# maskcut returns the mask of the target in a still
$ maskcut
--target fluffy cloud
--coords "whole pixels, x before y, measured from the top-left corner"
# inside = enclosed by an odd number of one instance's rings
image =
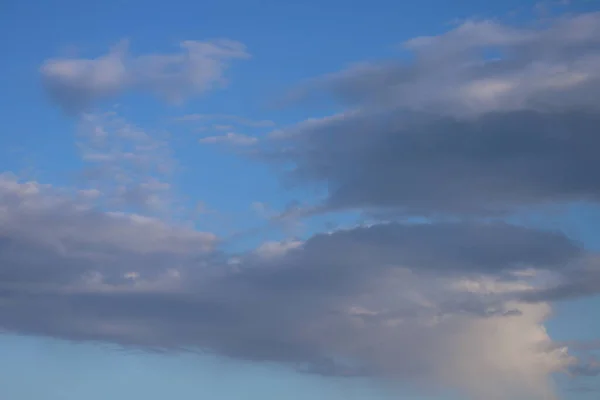
[[[128,43],[124,41],[116,45],[105,55],[92,59],[80,59],[70,58],[52,59],[45,61],[40,70],[45,87],[52,98],[68,112],[78,112],[85,109],[96,101],[112,97],[128,90],[153,93],[171,102],[180,102],[189,97],[201,94],[226,82],[224,74],[231,60],[249,58],[243,43],[222,39],[209,41],[184,41],[179,44],[180,51],[175,53],[153,54],[134,56],[128,54]]]
[[[307,121],[290,129],[276,132],[265,156],[293,166],[289,178],[297,183],[316,182],[325,185],[329,195],[320,208],[327,210],[352,208],[426,215],[452,214],[457,215],[506,212],[523,207],[582,201],[598,203],[600,190],[596,149],[599,145],[596,127],[600,124],[598,94],[600,90],[600,14],[586,14],[559,18],[542,27],[517,29],[488,21],[467,22],[445,34],[408,40],[403,46],[415,56],[411,62],[362,65],[310,82],[303,88],[304,96],[326,94],[351,108],[335,116]]]

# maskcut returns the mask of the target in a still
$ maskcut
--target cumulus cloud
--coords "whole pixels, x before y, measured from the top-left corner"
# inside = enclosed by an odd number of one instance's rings
[[[488,21],[469,21],[440,36],[414,38],[403,44],[414,56],[413,61],[362,65],[312,81],[303,88],[304,96],[329,95],[348,107],[347,111],[322,119],[314,119],[275,133],[264,157],[293,166],[287,178],[297,183],[319,183],[327,188],[329,194],[319,209],[375,209],[422,215],[452,214],[457,215],[508,212],[523,207],[583,201],[597,203],[599,198],[596,126],[600,123],[598,96],[600,89],[600,13],[557,18],[539,28],[515,28]]]
[[[250,57],[243,44],[232,40],[220,39],[205,41],[184,41],[179,44],[180,52],[148,54],[134,56],[129,54],[127,41],[123,41],[112,47],[106,55],[91,59],[77,58],[60,58],[46,60],[40,69],[44,85],[52,99],[68,112],[80,112],[99,100],[110,98],[127,91],[150,92],[170,102],[180,102],[190,97],[201,94],[215,87],[226,83],[224,73],[232,60]]]

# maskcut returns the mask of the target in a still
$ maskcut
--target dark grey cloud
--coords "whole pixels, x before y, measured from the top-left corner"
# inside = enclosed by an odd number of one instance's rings
[[[524,269],[560,271],[580,262],[586,251],[562,234],[497,223],[439,223],[423,225],[385,224],[318,234],[304,242],[272,244],[233,257],[217,250],[215,236],[139,215],[103,212],[69,192],[33,182],[24,183],[8,176],[0,176],[0,326],[4,331],[49,336],[75,341],[94,340],[152,349],[206,352],[239,359],[286,364],[307,372],[348,376],[363,374],[457,388],[475,396],[509,379],[517,390],[537,396],[547,393],[546,376],[570,362],[563,351],[551,346],[551,340],[540,328],[549,311],[545,304],[513,302],[508,296],[525,284],[503,276]],[[482,356],[501,343],[519,353],[497,354],[495,361]],[[473,383],[473,369],[492,380],[483,385]],[[504,376],[506,370],[527,365],[527,374]],[[462,352],[463,368],[455,368],[455,351]],[[473,340],[484,349],[473,353],[470,346]],[[526,379],[535,379],[539,384],[528,388]],[[529,333],[514,337],[514,331]]]
[[[44,197],[16,185],[4,191],[29,203],[31,208],[18,211],[15,201],[0,247],[2,286],[13,291],[22,289],[25,311],[4,310],[16,314],[17,322],[7,313],[2,316],[6,328],[20,330],[19,321],[30,319],[34,333],[62,332],[67,336],[84,338],[93,333],[63,326],[65,319],[76,321],[98,315],[97,323],[111,324],[111,320],[150,322],[143,336],[157,335],[152,340],[140,338],[138,344],[204,346],[235,355],[254,354],[257,359],[286,358],[283,354],[262,357],[256,344],[240,349],[246,336],[269,343],[275,336],[294,337],[308,319],[331,317],[346,300],[377,285],[377,280],[395,270],[409,269],[429,276],[498,275],[507,271],[531,268],[559,270],[580,259],[585,253],[579,245],[561,234],[502,224],[448,223],[418,225],[386,224],[315,235],[300,246],[282,247],[282,251],[250,253],[242,256],[235,268],[228,266],[225,255],[209,251],[215,239],[211,235],[167,227],[151,219],[107,214],[92,210],[76,211],[74,202],[43,209]],[[518,310],[488,311],[490,303],[476,296],[459,295],[444,300],[437,312],[479,315],[518,315]],[[411,305],[377,314],[377,319],[418,315],[420,309]],[[120,341],[136,343],[136,335],[124,331]],[[225,337],[224,332],[229,332],[239,344],[219,344]],[[44,316],[37,315],[33,308],[43,305]],[[294,346],[307,346],[297,337]],[[109,334],[105,339],[118,339],[118,335]],[[101,328],[94,335],[103,338]],[[297,354],[308,354],[305,348]]]
[[[597,129],[600,118],[600,40],[600,13],[560,18],[541,28],[515,29],[490,22],[468,22],[443,35],[409,40],[404,46],[414,53],[414,60],[406,63],[370,64],[360,66],[310,82],[304,89],[308,95],[327,93],[351,108],[332,117],[309,120],[287,130],[276,132],[265,150],[265,156],[280,162],[287,167],[286,179],[296,184],[319,184],[327,189],[327,198],[317,210],[357,209],[386,210],[410,214],[429,215],[449,214],[478,215],[511,211],[524,207],[573,202],[598,202],[600,190]]]
[[[514,210],[521,206],[542,205],[575,201],[597,202],[600,197],[599,174],[600,160],[595,150],[600,144],[597,133],[600,113],[572,110],[560,112],[519,111],[487,114],[468,120],[419,114],[388,112],[352,117],[326,125],[283,141],[286,145],[294,148],[282,154],[282,160],[294,162],[295,168],[289,175],[296,182],[315,181],[324,183],[328,189],[328,197],[324,207],[328,209],[352,208],[363,209],[395,209],[412,214],[459,213],[475,214]]]
[[[499,274],[503,272],[528,268],[561,269],[585,253],[579,245],[560,233],[540,231],[506,224],[449,223],[419,224],[410,225],[390,223],[339,231],[332,234],[319,234],[307,240],[302,248],[289,250],[282,266],[280,259],[273,268],[252,269],[248,278],[260,285],[267,285],[276,290],[284,291],[309,289],[313,291],[318,288],[328,291],[347,285],[353,286],[357,282],[364,282],[383,269],[407,267],[420,272],[452,275],[459,273]]]

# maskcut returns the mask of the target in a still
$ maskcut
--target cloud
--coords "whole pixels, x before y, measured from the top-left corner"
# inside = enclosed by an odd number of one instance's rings
[[[267,259],[271,258],[275,258],[282,257],[289,251],[299,247],[302,245],[302,242],[298,240],[289,240],[282,242],[272,241],[266,242],[260,245],[255,251],[259,256]]]
[[[560,280],[552,285],[535,289],[522,293],[521,300],[529,302],[552,302],[577,299],[596,295],[600,293],[600,264],[597,257],[592,257],[583,267],[575,268],[562,275]]]
[[[250,146],[256,144],[259,140],[255,137],[230,132],[223,135],[214,136],[210,136],[199,139],[199,143],[204,144],[216,144],[220,143],[235,146]]]
[[[296,287],[304,284],[322,287],[324,291],[332,287],[352,287],[358,282],[367,281],[372,274],[376,276],[379,268],[404,267],[427,273],[434,272],[441,276],[462,273],[498,274],[505,271],[531,268],[560,269],[579,259],[583,253],[577,245],[563,235],[538,231],[502,224],[440,224],[429,225],[384,224],[337,232],[333,234],[318,234],[305,242],[301,254],[290,252],[290,260],[297,258],[297,268],[284,269],[280,267],[275,271],[269,271],[268,280],[275,288]]]
[[[324,95],[332,97],[347,108],[343,113],[321,119],[313,119],[271,135],[272,141],[264,150],[264,158],[285,165],[285,178],[299,185],[316,183],[325,187],[329,194],[317,210],[367,209],[417,215],[486,215],[509,212],[525,207],[576,202],[598,202],[600,190],[596,149],[599,145],[596,127],[600,121],[600,13],[592,13],[559,18],[536,28],[515,28],[488,21],[469,21],[442,35],[416,38],[403,43],[413,56],[413,61],[360,65],[307,83],[302,89],[306,98]]]
[[[172,213],[177,201],[171,179],[178,166],[172,152],[168,134],[143,129],[125,120],[114,111],[101,113],[84,113],[79,116],[77,126],[77,147],[84,166],[79,173],[80,181],[86,186],[86,190],[92,190],[98,202],[113,209],[125,209],[143,213],[161,214]]]
[[[222,114],[190,114],[174,118],[174,122],[195,122],[200,124],[200,126],[196,126],[195,131],[212,131],[216,133],[199,139],[199,143],[204,144],[225,144],[234,147],[240,147],[251,146],[257,144],[259,140],[257,136],[234,132],[237,130],[243,130],[259,128],[271,127],[275,125],[273,121],[267,120],[253,120],[234,115]],[[222,131],[230,131],[223,135]],[[216,121],[220,123],[213,123]]]
[[[171,102],[181,102],[188,98],[202,94],[215,87],[226,83],[224,73],[232,60],[249,58],[243,44],[232,40],[220,39],[208,41],[184,41],[179,44],[180,51],[175,53],[151,54],[133,56],[128,53],[128,44],[125,40],[111,48],[108,54],[93,59],[61,58],[46,60],[40,69],[44,85],[52,99],[68,112],[73,113],[81,112],[98,101],[116,96],[126,91],[149,92]]]
[[[600,121],[599,113],[580,111],[550,113],[531,111],[517,111],[506,113],[490,113],[469,121],[418,114],[407,115],[388,113],[351,118],[280,141],[275,147],[284,146],[288,149],[274,154],[278,161],[295,164],[288,177],[297,183],[320,182],[327,185],[329,195],[323,207],[328,210],[350,208],[394,210],[402,213],[427,215],[438,214],[485,214],[514,211],[521,207],[582,201],[597,202],[599,198],[598,176],[595,172],[599,166],[595,149],[599,143],[594,129]]]
[[[176,267],[179,260],[192,256],[206,254],[216,245],[216,237],[211,234],[170,226],[156,219],[135,214],[98,211],[87,198],[81,199],[68,192],[34,182],[20,182],[9,175],[0,175],[0,239],[2,265],[1,272],[4,289],[11,290],[22,285],[32,293],[64,289],[66,285],[82,283],[89,274],[103,279],[119,281],[124,275],[138,268],[143,268],[145,277],[155,274],[160,265],[166,265],[170,268]]]
[[[263,243],[257,250],[239,254],[235,263],[226,262],[232,257],[215,249],[216,236],[133,214],[102,211],[68,191],[33,182],[21,182],[5,174],[0,181],[0,321],[6,331],[53,336],[73,340],[99,340],[148,348],[197,349],[246,360],[280,362],[308,371],[339,375],[365,374],[429,388],[453,388],[477,399],[489,392],[499,393],[496,398],[548,398],[552,392],[550,375],[575,365],[573,357],[549,338],[542,325],[551,310],[546,303],[524,303],[509,295],[531,287],[530,274],[517,279],[507,271],[536,270],[563,271],[586,255],[584,250],[561,234],[508,225],[464,223],[418,225],[386,224],[318,234],[305,241]]]
[[[599,125],[600,13],[558,18],[534,28],[514,28],[490,21],[469,21],[442,35],[412,39],[403,44],[414,60],[404,63],[363,64],[307,83],[297,97],[332,96],[344,109],[336,115],[306,120],[290,128],[277,129],[258,144],[263,159],[282,164],[288,178],[296,184],[324,184],[328,195],[312,212],[354,209],[375,214],[426,216],[421,223],[382,222],[314,235],[302,240],[272,241],[236,254],[221,251],[217,236],[178,223],[169,201],[172,188],[168,176],[175,163],[167,139],[137,127],[112,114],[81,113],[85,106],[128,90],[148,91],[175,102],[201,93],[222,82],[225,67],[231,59],[248,57],[242,45],[231,41],[183,42],[181,53],[131,56],[123,44],[96,60],[49,60],[41,69],[47,89],[60,105],[80,115],[79,149],[83,160],[92,167],[84,170],[85,187],[59,188],[0,175],[0,330],[78,340],[96,340],[146,348],[206,352],[255,362],[278,362],[300,370],[327,375],[363,375],[420,387],[422,391],[451,390],[474,400],[555,399],[551,376],[560,371],[582,376],[597,374],[597,364],[583,362],[550,338],[543,324],[552,312],[549,302],[598,292],[597,255],[561,232],[518,226],[490,218],[526,207],[598,201],[599,167],[597,129]],[[178,119],[212,124],[217,119],[251,128],[273,126],[270,121],[251,121],[237,116],[192,114]],[[266,218],[286,222],[308,213],[295,203],[276,216],[264,204],[256,203],[253,208]],[[236,134],[203,138],[210,143],[248,144],[254,138]],[[157,205],[166,210],[166,219],[152,215]]]

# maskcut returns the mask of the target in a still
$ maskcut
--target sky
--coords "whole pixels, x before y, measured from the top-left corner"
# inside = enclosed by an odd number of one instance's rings
[[[158,399],[580,400],[597,399],[600,393],[600,231],[600,138],[600,4],[597,0],[497,1],[301,1],[102,1],[0,1],[0,86],[0,398],[4,400]]]

